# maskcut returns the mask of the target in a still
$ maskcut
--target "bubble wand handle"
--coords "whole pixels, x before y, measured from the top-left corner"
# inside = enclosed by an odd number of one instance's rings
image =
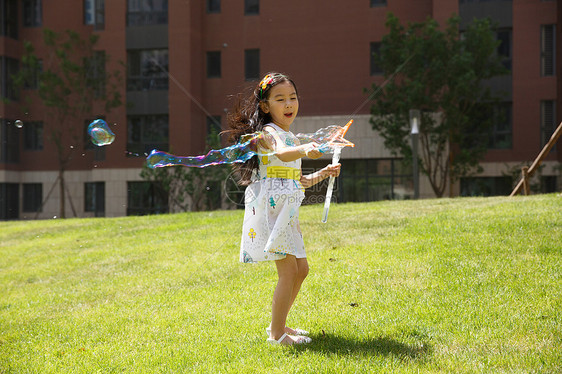
[[[328,215],[332,196],[334,183],[335,181],[335,177],[331,176],[329,180],[324,207],[322,222],[325,223],[327,222]],[[335,147],[332,159],[332,165],[336,165],[339,161],[342,149],[341,147]]]

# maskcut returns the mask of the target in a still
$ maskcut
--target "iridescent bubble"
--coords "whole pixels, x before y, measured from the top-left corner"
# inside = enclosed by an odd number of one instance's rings
[[[162,151],[153,150],[147,158],[147,167],[152,168],[174,166],[196,167],[201,168],[214,165],[237,163],[242,163],[248,160],[252,157],[257,154],[257,146],[259,141],[270,135],[259,132],[253,134],[245,135],[241,138],[240,142],[231,146],[222,149],[209,151],[206,155],[182,157],[173,155]]]
[[[147,158],[147,167],[152,168],[175,166],[197,167],[201,168],[214,165],[237,163],[242,163],[248,160],[255,155],[263,156],[275,154],[275,149],[268,150],[269,145],[276,142],[268,132],[257,132],[242,136],[238,143],[228,147],[217,150],[211,150],[206,155],[182,157],[174,155],[161,151],[153,150]],[[335,149],[355,145],[343,137],[348,126],[344,127],[334,125],[321,129],[312,134],[296,134],[301,144],[316,143],[320,151],[324,153],[333,153]]]
[[[106,122],[101,119],[97,119],[91,123],[88,127],[88,133],[91,138],[92,143],[98,146],[102,146],[111,144],[115,139],[115,135],[109,128]]]
[[[23,126],[23,122],[20,120],[16,120],[14,123],[17,128],[22,128]]]
[[[296,136],[301,144],[316,143],[319,145],[319,149],[324,153],[333,153],[336,148],[349,147],[353,147],[356,145],[344,138],[344,136],[353,121],[349,121],[344,127],[336,125],[332,125],[318,130],[314,133],[298,133]]]

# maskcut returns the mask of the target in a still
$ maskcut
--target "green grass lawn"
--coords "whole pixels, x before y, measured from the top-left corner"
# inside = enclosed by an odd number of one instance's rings
[[[137,217],[1,222],[0,231],[0,373],[176,373],[180,372],[223,373],[290,372],[313,373],[416,372],[467,373],[483,372],[562,373],[562,196],[554,194],[512,198],[469,198],[332,205],[328,224],[321,224],[321,205],[302,207],[301,222],[311,271],[289,317],[289,326],[310,330],[314,343],[300,347],[272,347],[265,342],[276,275],[273,264],[244,265],[237,262],[243,211],[225,211]]]

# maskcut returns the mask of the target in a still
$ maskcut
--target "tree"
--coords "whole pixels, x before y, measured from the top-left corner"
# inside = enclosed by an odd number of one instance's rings
[[[22,68],[13,79],[20,88],[33,85],[32,81],[36,79],[38,96],[44,107],[45,125],[48,135],[48,140],[54,144],[58,163],[58,176],[60,195],[60,218],[65,218],[65,209],[66,191],[64,173],[77,149],[74,145],[83,143],[85,121],[93,119],[97,108],[98,112],[108,113],[113,109],[122,105],[119,87],[123,81],[121,71],[106,72],[106,65],[109,59],[105,53],[95,49],[99,36],[95,34],[83,39],[77,32],[69,30],[61,34],[46,28],[43,31],[43,41],[46,48],[42,59],[36,54],[34,46],[29,42],[24,42],[25,52],[22,58]],[[24,107],[30,102],[23,102]]]
[[[402,155],[406,161],[412,161],[412,152],[409,139],[410,128],[409,119],[409,109],[419,109],[422,113],[419,136],[421,145],[420,168],[428,177],[434,193],[440,198],[443,194],[448,180],[452,182],[478,169],[478,163],[487,150],[489,130],[498,118],[496,109],[500,96],[492,91],[485,83],[489,78],[508,73],[496,51],[498,44],[490,20],[474,20],[463,33],[459,35],[459,19],[456,15],[449,19],[445,29],[441,30],[436,20],[428,19],[424,22],[410,24],[406,27],[402,26],[397,17],[390,13],[385,24],[390,31],[383,37],[378,54],[373,56],[377,66],[383,70],[388,82],[384,87],[373,85],[373,89],[380,89],[382,94],[375,98],[371,110],[371,125],[384,138],[385,144],[394,155]]]
[[[141,177],[146,180],[158,184],[168,195],[170,205],[181,211],[196,211],[217,209],[221,207],[221,191],[222,183],[226,181],[231,171],[230,165],[219,165],[202,168],[190,168],[182,166],[163,167],[152,169],[144,166],[141,172]],[[218,133],[212,130],[207,139],[205,153],[212,149],[217,149],[221,147],[221,143]]]

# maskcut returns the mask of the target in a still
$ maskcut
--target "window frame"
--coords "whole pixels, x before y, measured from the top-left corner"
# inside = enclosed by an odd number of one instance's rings
[[[246,16],[250,16],[259,15],[260,13],[260,4],[259,0],[244,0],[244,15]]]
[[[169,195],[159,183],[146,181],[127,181],[127,216],[138,215],[164,214],[169,212]]]
[[[20,142],[20,130],[14,124],[15,120],[8,119],[4,118],[0,118],[0,163],[11,164],[15,164],[19,163],[20,159],[20,150],[19,146]]]
[[[402,199],[412,199],[414,195],[413,176],[413,171],[412,166],[407,164],[403,158],[367,158],[365,159],[350,159],[342,160],[342,173],[338,179],[337,192],[338,199],[343,202],[359,202]],[[403,189],[402,196],[400,193],[400,187],[408,187]],[[383,198],[375,198],[382,194]],[[386,190],[387,195],[384,195]]]
[[[370,75],[373,76],[380,76],[384,74],[384,70],[376,64],[375,54],[380,54],[380,49],[383,43],[379,42],[371,42],[370,45]]]
[[[126,26],[129,27],[159,25],[167,25],[169,21],[168,0],[162,0],[156,4],[161,9],[142,9],[143,3],[134,3],[137,5],[141,5],[138,10],[130,8],[134,8],[129,0],[127,0],[126,11]]]
[[[0,182],[0,220],[15,220],[19,218],[19,201],[20,191],[18,183]]]
[[[557,127],[556,114],[556,100],[541,100],[540,105],[540,130],[541,148],[545,146],[548,142],[552,136]],[[556,151],[556,145],[555,143],[550,152]],[[547,105],[550,112],[547,117]],[[550,123],[547,123],[548,117],[550,117]]]
[[[222,58],[221,51],[213,51],[206,51],[206,74],[207,78],[221,78],[222,72]]]
[[[41,121],[26,121],[26,122],[23,128],[23,147],[24,151],[42,151],[44,146],[43,138],[44,136],[44,123]]]
[[[165,90],[169,90],[169,78],[168,74],[169,60],[169,48],[155,48],[153,49],[131,49],[127,50],[127,91],[144,91]],[[148,61],[150,65],[143,66],[144,62]],[[147,71],[152,73],[147,76]],[[150,61],[152,58],[156,62]]]
[[[100,31],[105,29],[105,0],[83,0],[83,21],[85,25],[92,25],[95,31]],[[89,13],[92,18],[91,21],[88,17]]]
[[[387,0],[370,0],[370,8],[386,7],[388,4],[387,5]]]
[[[16,0],[0,0],[0,36],[7,37],[18,40],[19,36],[19,28],[18,21],[19,17],[18,10],[19,2]]]
[[[490,130],[490,134],[488,142],[488,149],[513,149],[513,102],[504,102],[497,105],[494,109],[494,114],[495,120],[493,125]],[[508,136],[510,140],[508,146],[497,146],[502,143],[496,139],[503,136]],[[499,123],[503,116],[503,113],[505,113],[507,118],[505,118],[505,123]],[[499,129],[502,125],[506,129]],[[499,113],[501,109],[502,113]]]
[[[6,98],[15,101],[19,101],[19,91],[14,82],[13,76],[18,74],[20,67],[20,61],[16,59],[6,56],[0,56],[0,99]]]
[[[42,0],[23,0],[22,9],[22,13],[23,19],[22,21],[23,27],[38,27],[42,26]],[[28,13],[30,13],[28,19]]]
[[[504,67],[510,71],[512,71],[513,51],[513,32],[512,28],[501,28],[496,31],[496,39],[502,43],[497,47],[497,53]],[[503,41],[500,37],[500,33],[507,33],[508,44],[507,47],[503,45]],[[503,54],[501,53],[504,48],[508,48],[507,54]]]
[[[135,157],[146,157],[147,154],[154,149],[157,149],[161,151],[168,151],[170,142],[169,133],[169,116],[166,112],[161,114],[137,115],[131,115],[127,116],[127,155]],[[148,127],[157,125],[162,125],[165,127],[156,131],[162,131],[164,134],[161,141],[157,141],[157,139],[152,139],[146,134],[150,134],[152,129]]]
[[[22,186],[22,212],[29,213],[35,213],[42,212],[43,194],[43,183],[23,183]]]
[[[206,13],[209,14],[220,14],[221,12],[221,0],[210,0],[206,0]]]
[[[549,24],[547,25],[541,25],[540,36],[540,51],[541,73],[542,77],[552,76],[556,76],[556,24]],[[550,41],[549,45],[545,45],[549,42],[549,37],[551,42]]]
[[[244,54],[244,77],[246,81],[260,80],[260,69],[261,71],[260,62],[260,49],[256,48],[249,49],[245,49]],[[255,62],[250,60],[255,59]]]
[[[84,212],[95,213],[95,217],[101,217],[105,216],[105,207],[106,203],[105,196],[105,182],[101,181],[102,182],[84,182]]]

